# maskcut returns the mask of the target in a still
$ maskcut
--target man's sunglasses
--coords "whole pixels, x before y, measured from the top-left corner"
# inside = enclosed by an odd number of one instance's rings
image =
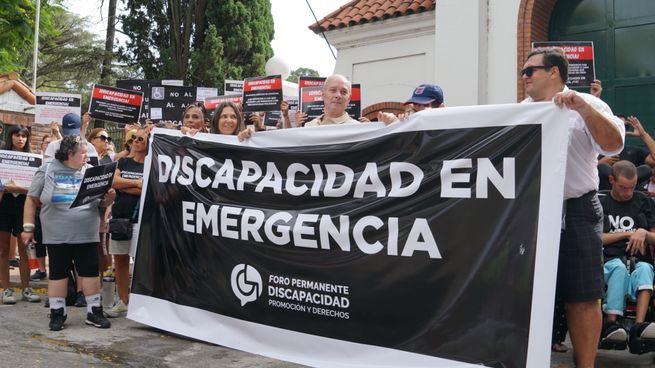
[[[522,70],[521,71],[521,76],[525,75],[526,76],[531,78],[536,69],[547,69],[552,68],[549,66],[541,65],[539,66],[531,66],[527,67]]]

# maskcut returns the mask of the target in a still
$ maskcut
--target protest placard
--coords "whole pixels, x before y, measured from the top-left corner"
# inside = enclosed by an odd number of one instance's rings
[[[151,85],[160,85],[183,86],[183,80],[118,80],[115,87],[136,91],[144,92],[139,122],[144,123],[146,119],[149,119],[149,110],[150,88]]]
[[[351,95],[350,100],[346,108],[346,112],[352,119],[358,120],[361,116],[361,88],[360,84],[352,84],[351,89]]]
[[[89,108],[89,112],[92,117],[97,119],[114,122],[122,124],[131,124],[139,121],[143,97],[143,92],[124,89],[94,84]]]
[[[118,162],[113,162],[109,164],[91,167],[86,169],[80,187],[74,200],[70,207],[71,208],[78,207],[97,199],[101,199],[112,186],[115,171]]]
[[[595,78],[594,49],[592,41],[549,41],[545,42],[532,42],[532,48],[545,47],[559,47],[563,49],[569,63],[567,87],[589,87]]]
[[[151,85],[150,90],[150,101],[149,105],[150,111],[150,118],[154,121],[162,121],[160,120],[170,121],[178,125],[182,124],[184,111],[189,104],[196,102],[201,102],[211,95],[215,96],[218,92],[217,88],[172,86],[160,85]],[[201,95],[202,99],[199,99],[199,94]]]
[[[22,187],[29,188],[34,175],[42,163],[42,155],[16,151],[0,150],[0,180],[3,184],[7,184],[13,181]],[[4,194],[8,196],[12,194]]]
[[[39,124],[50,124],[52,121],[61,124],[63,116],[69,113],[73,113],[81,117],[81,95],[75,94],[52,92],[36,92],[36,99],[34,123]]]
[[[282,79],[280,75],[274,75],[272,76],[249,78],[244,81],[243,104],[243,112],[255,112],[274,111],[279,110],[283,95],[282,88]]]
[[[243,93],[243,89],[244,81],[240,80],[225,80],[224,83],[224,94],[227,95],[242,95]]]
[[[232,102],[236,104],[242,103],[242,95],[224,95],[220,96],[209,97],[204,100],[204,104],[205,108],[209,111],[215,109],[220,103],[225,102]]]
[[[323,94],[323,86],[315,86],[313,87],[306,87],[301,89],[300,94],[300,99],[299,103],[300,109],[303,113],[307,114],[307,122],[315,118],[316,118],[324,113]]]

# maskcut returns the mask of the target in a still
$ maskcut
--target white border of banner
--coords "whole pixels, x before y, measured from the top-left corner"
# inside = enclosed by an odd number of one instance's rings
[[[425,130],[506,126],[533,124],[542,124],[541,183],[539,218],[527,362],[527,367],[548,367],[550,360],[550,345],[562,208],[563,189],[568,141],[568,125],[570,110],[557,108],[552,102],[431,109],[415,114],[407,121],[385,127],[380,123],[353,124],[329,127],[310,127],[253,133],[250,139],[240,144],[234,136],[198,134],[193,139],[246,146],[254,148],[298,146],[301,141],[303,145],[314,145],[363,141],[394,133]],[[400,364],[404,367],[472,367],[480,365],[460,362],[393,349],[339,340],[281,329],[241,320],[139,294],[130,294],[131,301],[128,316],[132,320],[175,333],[272,358],[318,367],[394,367]],[[152,134],[181,136],[180,131],[155,129]],[[149,155],[145,162],[144,174],[150,173],[151,160]],[[148,180],[144,180],[141,202],[145,201]],[[484,340],[485,345],[494,343]],[[314,129],[321,129],[320,134]]]

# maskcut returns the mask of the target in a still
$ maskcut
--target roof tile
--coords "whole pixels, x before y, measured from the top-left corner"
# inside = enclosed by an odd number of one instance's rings
[[[339,8],[322,19],[317,23],[312,24],[309,28],[316,33],[328,30],[343,28],[390,18],[394,18],[435,9],[436,0],[353,0]]]

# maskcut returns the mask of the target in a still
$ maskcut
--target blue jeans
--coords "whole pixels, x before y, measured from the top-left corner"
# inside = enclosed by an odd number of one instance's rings
[[[637,262],[635,269],[630,275],[623,260],[617,258],[609,261],[604,264],[604,278],[607,285],[606,299],[603,305],[603,311],[607,314],[622,315],[625,308],[625,296],[627,295],[632,301],[636,301],[638,292],[642,290],[653,290],[653,281],[655,274],[653,265],[646,262]]]

